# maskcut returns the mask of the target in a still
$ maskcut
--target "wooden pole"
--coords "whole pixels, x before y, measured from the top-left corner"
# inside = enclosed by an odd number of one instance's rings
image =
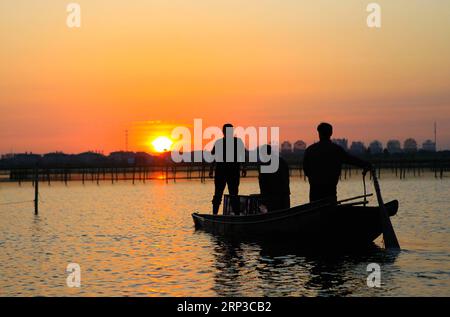
[[[35,171],[35,185],[34,183],[35,195],[34,203],[35,209],[35,215],[38,215],[38,211],[39,197],[39,177],[38,168],[36,168]]]
[[[373,180],[377,198],[380,210],[381,222],[382,226],[383,238],[386,249],[400,249],[400,246],[394,230],[387,211],[382,198],[381,193],[380,187],[378,181],[375,170],[372,170],[371,172]]]
[[[176,183],[176,179],[177,175],[176,177],[177,169],[176,171],[177,167],[175,165],[173,168],[172,166],[173,178],[174,183]]]
[[[165,180],[167,184],[168,182],[168,167],[166,163],[165,172]]]

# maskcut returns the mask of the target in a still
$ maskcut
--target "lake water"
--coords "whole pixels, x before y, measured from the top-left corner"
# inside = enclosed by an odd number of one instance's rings
[[[401,202],[398,214],[392,220],[403,250],[396,255],[377,248],[355,254],[339,250],[332,254],[316,251],[312,253],[248,243],[230,243],[206,233],[194,231],[191,213],[195,211],[209,212],[213,186],[212,180],[203,184],[198,181],[179,181],[175,184],[155,181],[133,185],[129,182],[95,184],[72,182],[66,186],[57,182],[51,185],[41,184],[40,216],[34,216],[32,203],[6,205],[5,203],[33,200],[32,184],[0,183],[0,296],[332,296],[450,296],[450,231],[449,226],[450,180],[425,176],[401,180],[382,174],[381,184],[384,200],[397,199]],[[362,192],[362,181],[354,175],[351,180],[342,181],[339,188],[339,198],[355,196]],[[307,202],[308,185],[296,176],[291,180],[292,202],[298,204]],[[78,263],[81,267],[81,288],[66,287],[66,268],[69,263]],[[366,270],[369,263],[378,263],[381,267],[381,288],[368,288],[366,281],[368,274]],[[257,179],[246,179],[241,182],[240,193],[245,194],[258,193]],[[377,203],[373,197],[370,204]]]

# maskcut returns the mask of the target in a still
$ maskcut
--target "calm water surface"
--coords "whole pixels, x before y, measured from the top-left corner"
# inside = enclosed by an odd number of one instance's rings
[[[61,184],[41,185],[41,213],[34,217],[32,203],[3,205],[8,202],[33,200],[33,189],[30,184],[0,184],[0,296],[233,296],[405,296],[450,296],[450,232],[449,227],[450,179],[439,180],[425,176],[400,180],[385,175],[380,182],[385,200],[400,199],[400,210],[393,222],[403,250],[398,254],[391,254],[377,248],[355,254],[338,249],[334,255],[318,251],[314,253],[252,243],[229,243],[206,233],[194,231],[191,213],[195,211],[209,211],[213,185],[209,180],[205,185],[197,181],[180,181],[175,184],[156,181],[133,185],[129,182],[95,184],[70,183],[67,187]],[[71,289],[66,286],[66,265],[73,262],[80,264],[82,272],[81,289]],[[367,265],[373,262],[380,263],[382,270],[382,287],[378,289],[366,287]],[[292,178],[291,184],[293,204],[305,203],[307,199],[307,184],[298,178]],[[355,177],[340,184],[339,193],[340,198],[358,195],[362,190],[361,180]],[[247,179],[241,183],[241,193],[247,194],[259,192],[256,179]]]

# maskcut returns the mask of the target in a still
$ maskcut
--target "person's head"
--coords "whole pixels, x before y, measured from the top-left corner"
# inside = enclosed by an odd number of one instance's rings
[[[229,123],[227,123],[223,125],[223,129],[222,129],[224,137],[225,136],[227,136],[226,131],[227,133],[227,129],[229,129],[231,133],[230,134],[229,136],[233,136],[233,125]]]
[[[317,129],[319,136],[320,140],[329,140],[331,137],[333,132],[333,128],[331,124],[322,122],[318,125]]]

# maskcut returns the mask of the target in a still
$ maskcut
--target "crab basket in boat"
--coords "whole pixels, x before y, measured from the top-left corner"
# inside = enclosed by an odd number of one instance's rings
[[[260,211],[262,203],[261,202],[261,196],[258,194],[251,195],[238,195],[237,198],[239,200],[240,212],[241,215],[246,215],[257,214],[261,213]],[[224,215],[234,214],[235,212],[232,207],[231,200],[231,195],[224,195],[223,212]]]

